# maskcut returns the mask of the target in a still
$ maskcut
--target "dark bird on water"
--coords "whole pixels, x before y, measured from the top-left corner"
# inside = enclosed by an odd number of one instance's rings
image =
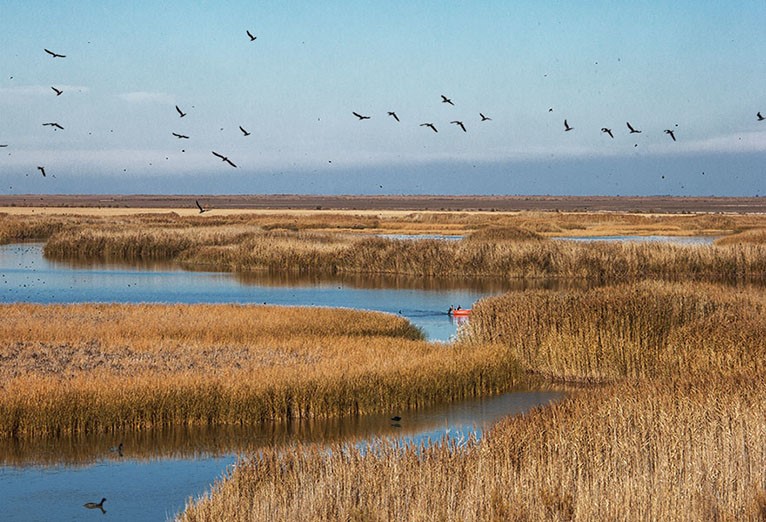
[[[247,36],[249,37],[250,41],[255,41],[257,37],[252,34],[249,30],[246,30]]]
[[[630,134],[637,133],[641,133],[642,131],[636,129],[628,122],[626,122],[627,127],[629,128]]]
[[[198,201],[199,200],[195,200],[195,203],[199,210],[200,215],[201,214],[207,211],[207,209],[202,207]]]
[[[38,170],[40,171],[43,177],[46,177],[46,173],[44,167],[42,166],[38,166],[37,169]]]
[[[233,167],[237,168],[237,166],[231,161],[226,157],[214,151],[211,151],[213,155],[222,159],[222,161],[227,163]]]
[[[356,112],[352,112],[352,114],[358,118],[361,122],[361,120],[370,119],[370,116],[365,116],[360,114]]]
[[[462,121],[459,121],[455,120],[457,121],[452,121],[449,123],[458,125],[464,132],[467,132],[464,125]]]
[[[63,90],[57,89],[58,88],[52,86],[51,88],[53,89],[57,96],[60,96],[63,92]]]
[[[667,130],[664,130],[664,133],[668,134],[673,140],[674,141],[676,141],[675,134],[674,136],[674,131],[669,129],[665,129]]]
[[[388,111],[388,115],[391,116],[398,122],[400,121],[396,113],[392,111]]]
[[[110,448],[110,451],[119,455],[117,456],[123,457],[124,455],[123,453],[124,445],[121,441],[118,446]]]
[[[481,121],[491,121],[491,118],[486,116],[482,113],[480,113]]]
[[[424,126],[429,127],[435,132],[439,132],[438,131],[434,125],[433,123],[422,123],[424,124],[420,124],[420,126]]]
[[[46,126],[51,126],[55,128],[55,129],[59,129],[63,130],[65,128],[59,124],[55,122],[47,122],[49,123],[44,123],[41,125]]]
[[[173,132],[172,135],[180,139],[189,139],[189,136],[180,134]]]
[[[758,112],[757,115],[757,119],[758,121],[762,121],[766,120],[766,116],[765,118],[761,113],[762,112]]]
[[[56,53],[47,49],[44,49],[45,52],[50,55],[54,58],[64,58],[67,56],[60,54]]]
[[[401,421],[402,417],[400,416],[394,416],[389,419],[392,421],[397,422]]]
[[[447,103],[454,106],[454,104],[451,99],[447,98],[445,95],[441,95],[442,101],[442,103]]]
[[[85,508],[90,509],[100,509],[103,513],[107,513],[106,512],[103,507],[103,505],[106,500],[106,498],[102,498],[100,502],[98,503],[92,502],[88,502],[83,505]]]
[[[176,104],[175,108],[179,114],[180,117],[182,117],[186,116],[187,113],[184,113]]]
[[[251,133],[247,131],[241,126],[239,126],[239,128],[243,134],[245,136],[249,136]]]
[[[565,118],[564,123],[565,131],[570,131],[574,129],[574,127],[572,127],[569,125],[567,120]]]
[[[601,130],[602,133],[606,133],[607,134],[613,139],[614,137],[611,129],[603,127]]]

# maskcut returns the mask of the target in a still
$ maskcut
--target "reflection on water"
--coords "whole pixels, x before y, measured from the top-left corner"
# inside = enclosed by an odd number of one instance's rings
[[[612,236],[593,236],[571,237],[554,237],[550,239],[581,242],[652,242],[688,245],[712,245],[719,236],[637,236],[616,235]]]
[[[360,444],[382,437],[419,444],[448,439],[460,441],[474,436],[479,437],[498,420],[562,398],[564,394],[559,391],[519,391],[494,397],[438,406],[414,412],[395,412],[403,418],[397,422],[390,421],[391,414],[340,420],[295,422],[290,424],[264,426],[259,430],[251,428],[181,429],[143,432],[102,437],[80,437],[49,442],[3,443],[0,447],[0,499],[4,520],[79,520],[87,514],[82,507],[82,503],[106,497],[105,507],[111,520],[165,520],[184,508],[187,497],[200,495],[235,462],[235,454],[296,441],[307,442],[351,441]],[[123,456],[109,449],[115,447],[123,441]]]

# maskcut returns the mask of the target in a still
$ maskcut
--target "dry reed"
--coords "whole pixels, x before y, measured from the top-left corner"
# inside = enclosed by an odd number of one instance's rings
[[[422,341],[420,332],[400,317],[380,313],[340,310],[224,305],[2,305],[0,316],[0,437],[27,437],[173,426],[242,425],[292,418],[326,418],[422,407],[429,404],[494,393],[518,384],[520,377],[513,360],[497,345],[469,349]]]

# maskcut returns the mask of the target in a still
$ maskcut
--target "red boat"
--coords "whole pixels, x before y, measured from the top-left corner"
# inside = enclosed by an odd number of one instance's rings
[[[470,309],[452,309],[448,311],[448,314],[454,316],[468,316],[472,313]]]

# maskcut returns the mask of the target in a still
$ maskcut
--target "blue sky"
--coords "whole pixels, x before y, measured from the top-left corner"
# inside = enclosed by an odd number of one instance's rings
[[[766,195],[766,122],[757,122],[756,112],[766,113],[766,2],[587,2],[392,2],[122,2],[102,1],[54,2],[6,0],[0,11],[0,145],[0,193],[185,193],[703,195]],[[236,170],[212,155],[214,150],[238,164]],[[629,136],[626,121],[643,131]],[[442,93],[454,100],[454,106],[440,102]],[[59,121],[64,131],[41,125]],[[67,55],[51,58],[43,48]],[[449,122],[464,121],[467,133]],[[359,122],[352,111],[372,117]],[[432,121],[440,132],[419,125]],[[41,177],[36,166],[44,166],[49,176]],[[190,136],[187,141],[173,137],[173,132]],[[179,119],[176,103],[188,114]],[[611,127],[614,140],[600,131]],[[564,132],[564,118],[575,130]],[[395,110],[400,123],[386,114]],[[493,119],[480,122],[479,112]],[[675,143],[664,130],[675,131]],[[56,97],[52,85],[65,92]],[[258,36],[250,42],[246,30]]]

